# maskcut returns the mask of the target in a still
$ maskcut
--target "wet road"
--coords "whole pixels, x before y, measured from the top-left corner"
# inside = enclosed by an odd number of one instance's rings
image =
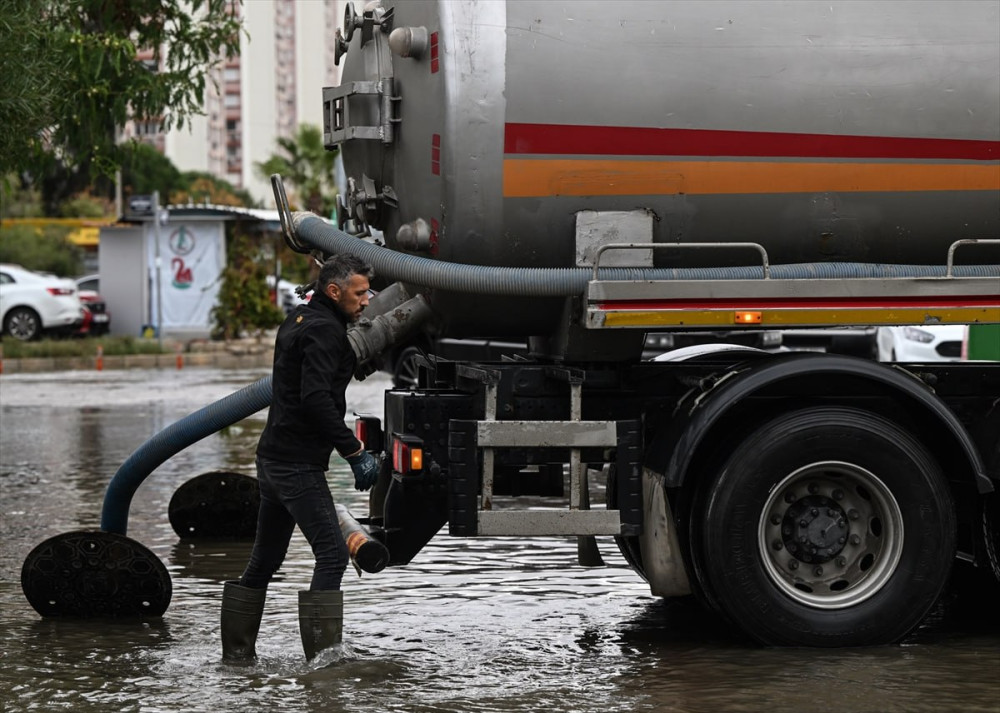
[[[135,493],[128,534],[148,547],[168,566],[174,597],[163,619],[148,623],[41,620],[24,599],[18,578],[25,556],[44,539],[71,530],[98,529],[104,490],[117,467],[148,437],[187,414],[258,379],[263,371],[182,370],[0,375],[0,711],[409,711],[839,711],[1000,711],[1000,616],[983,618],[950,594],[927,625],[903,645],[859,650],[771,650],[750,646],[690,602],[666,602],[650,597],[644,584],[624,563],[610,538],[598,540],[606,567],[587,569],[577,566],[575,539],[459,540],[440,535],[408,566],[358,578],[350,570],[345,580],[345,646],[307,665],[300,650],[295,593],[308,585],[313,561],[304,539],[296,533],[281,577],[271,586],[258,646],[260,660],[248,669],[220,664],[218,617],[222,581],[239,575],[249,554],[249,543],[180,542],[168,522],[167,505],[174,490],[190,477],[216,468],[252,474],[253,449],[263,421],[262,413],[194,445],[158,468]],[[351,408],[380,414],[385,379],[373,377],[348,392]],[[362,514],[365,497],[354,491],[347,465],[337,465],[329,475],[335,498]]]

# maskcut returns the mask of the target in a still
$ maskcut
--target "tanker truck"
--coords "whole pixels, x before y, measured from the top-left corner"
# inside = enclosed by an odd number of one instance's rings
[[[996,324],[1000,318],[1000,2],[490,2],[375,0],[359,9],[349,2],[333,43],[343,80],[323,91],[325,144],[342,152],[348,179],[337,227],[308,213],[285,213],[289,244],[317,255],[351,251],[371,263],[382,285],[426,299],[433,313],[426,330],[436,337],[523,340],[528,350],[492,361],[454,360],[424,354],[416,388],[387,390],[383,419],[361,415],[356,430],[369,449],[386,457],[365,521],[395,565],[406,565],[439,530],[461,537],[608,536],[656,596],[693,596],[765,645],[856,646],[898,641],[917,626],[937,601],[956,563],[981,575],[978,586],[997,586],[1000,537],[1000,364],[981,362],[900,364],[825,353],[776,353],[725,344],[693,346],[642,362],[643,337],[648,332],[867,329],[882,325]],[[596,483],[605,487],[605,503],[588,502]]]
[[[522,2],[446,0],[375,0],[359,9],[350,1],[332,43],[343,81],[323,90],[324,143],[342,153],[347,180],[336,225],[309,213],[291,213],[279,176],[273,179],[285,239],[292,248],[316,256],[352,252],[374,266],[378,293],[350,337],[363,379],[393,341],[473,340],[524,347],[488,360],[423,354],[414,388],[387,390],[381,416],[358,416],[357,435],[383,461],[366,516],[338,513],[356,565],[369,571],[409,563],[433,537],[579,537],[581,565],[598,562],[594,537],[613,537],[627,564],[661,597],[692,597],[765,646],[860,646],[899,641],[920,624],[956,572],[995,610],[1000,571],[1000,362],[892,363],[822,352],[774,352],[732,344],[696,344],[643,361],[646,333],[862,332],[879,326],[968,324],[977,341],[1000,339],[1000,4],[997,0],[856,2]],[[46,615],[159,616],[170,602],[170,573],[152,552],[126,537],[129,499],[158,464],[189,444],[268,406],[269,377],[164,429],[123,462],[106,491],[99,532],[66,532],[36,546],[22,567],[22,589],[39,614]],[[187,482],[170,501],[171,523],[180,536],[232,534],[236,521],[254,530],[250,477],[211,472]],[[998,354],[970,337],[969,354]]]

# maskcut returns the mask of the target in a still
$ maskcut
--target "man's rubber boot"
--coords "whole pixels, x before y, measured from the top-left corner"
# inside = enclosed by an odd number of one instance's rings
[[[221,632],[223,655],[223,661],[230,663],[250,663],[256,658],[255,645],[262,617],[267,588],[252,588],[241,586],[237,580],[225,581],[221,611]]]
[[[339,590],[311,590],[298,592],[300,634],[304,652],[307,660],[311,660],[320,652],[342,642],[343,612],[343,592]]]

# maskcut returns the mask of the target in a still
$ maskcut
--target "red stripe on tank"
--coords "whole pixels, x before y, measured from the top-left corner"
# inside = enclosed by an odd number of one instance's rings
[[[992,307],[997,305],[1000,295],[984,297],[929,298],[891,297],[880,299],[868,297],[852,299],[810,298],[785,299],[779,298],[758,298],[703,300],[689,300],[685,299],[669,300],[602,301],[592,306],[600,310],[635,310],[712,309],[752,310],[757,309],[799,309],[820,307],[831,308],[905,308],[917,307],[938,308],[961,307]]]
[[[862,136],[795,133],[649,128],[517,123],[507,123],[505,127],[505,154],[513,155],[705,156],[762,157],[886,158],[893,159],[955,159],[991,161],[1000,159],[1000,141]]]

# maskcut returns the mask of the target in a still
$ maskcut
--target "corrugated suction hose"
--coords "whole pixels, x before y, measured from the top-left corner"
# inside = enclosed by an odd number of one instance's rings
[[[188,446],[269,406],[272,395],[272,377],[268,375],[248,386],[187,416],[156,434],[144,443],[119,467],[108,486],[103,504],[101,530],[126,535],[130,503],[138,487],[152,471],[168,459]],[[380,353],[397,340],[404,338],[430,317],[430,310],[422,296],[410,297],[402,289],[387,289],[377,296],[366,311],[372,315],[349,329],[348,336],[360,366]]]
[[[102,511],[101,530],[126,535],[129,507],[133,496],[138,487],[153,470],[178,452],[204,438],[261,410],[270,404],[272,395],[272,381],[269,375],[246,387],[187,416],[159,432],[136,449],[120,467],[110,482],[106,492]]]
[[[380,277],[448,291],[503,296],[553,297],[582,295],[592,275],[591,268],[541,268],[501,267],[448,263],[398,252],[363,241],[340,230],[310,212],[295,212],[292,218],[296,235],[301,241],[330,254],[351,253],[371,264]],[[770,266],[770,277],[778,279],[822,279],[920,277],[945,277],[946,266],[869,264],[865,263],[804,263]],[[598,272],[601,280],[694,280],[761,279],[764,273],[761,265],[711,268],[603,268]],[[983,277],[1000,276],[1000,265],[964,265],[953,267],[952,274],[957,277]]]

